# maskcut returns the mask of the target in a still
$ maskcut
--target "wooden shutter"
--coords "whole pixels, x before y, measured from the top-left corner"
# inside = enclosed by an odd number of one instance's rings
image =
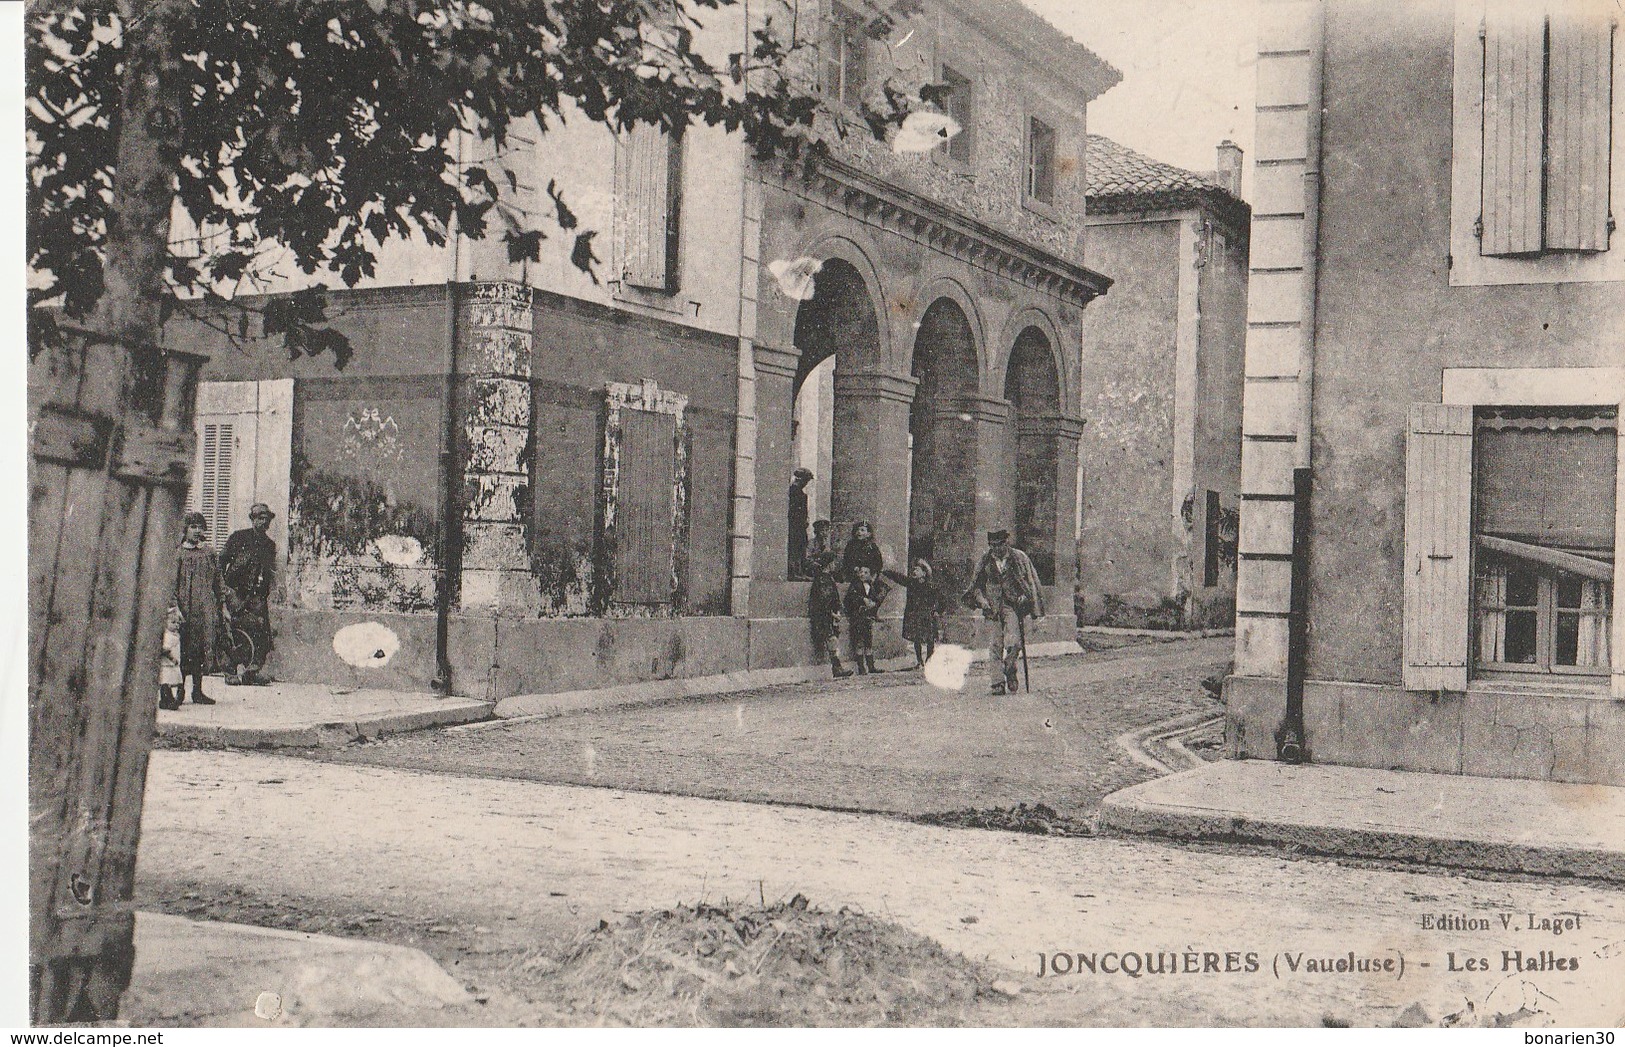
[[[621,239],[621,264],[623,280],[634,287],[670,292],[676,289],[676,255],[680,177],[680,149],[676,139],[660,127],[638,123],[619,142],[616,154],[616,193],[619,212],[617,224]]]
[[[1470,405],[1417,404],[1411,408],[1407,448],[1404,562],[1403,682],[1406,690],[1466,690],[1469,646],[1471,471],[1473,412]]]
[[[1550,250],[1607,251],[1609,235],[1613,25],[1607,4],[1592,0],[1553,0],[1550,17],[1547,86],[1547,166],[1545,247]]]
[[[1480,254],[1494,256],[1538,253],[1543,248],[1542,232],[1545,24],[1543,8],[1527,0],[1491,0],[1487,6],[1484,33],[1483,149]]]
[[[187,500],[187,510],[201,512],[208,521],[209,541],[218,548],[222,546],[230,532],[235,446],[235,423],[230,421],[199,421],[198,458]]]
[[[623,408],[621,415],[620,473],[616,489],[615,603],[670,604],[673,597],[675,434],[675,418],[670,415]]]

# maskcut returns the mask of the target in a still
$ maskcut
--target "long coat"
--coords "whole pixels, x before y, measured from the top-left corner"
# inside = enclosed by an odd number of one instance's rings
[[[175,590],[172,601],[182,614],[178,663],[185,672],[206,675],[225,664],[222,655],[225,638],[222,617],[224,590],[219,560],[214,550],[205,545],[189,548],[183,545],[178,549]]]
[[[948,606],[946,595],[932,578],[917,580],[898,571],[886,570],[884,576],[905,587],[907,592],[902,623],[902,634],[905,640],[917,643],[937,643],[941,634],[941,616]]]
[[[878,581],[884,566],[883,556],[875,540],[871,538],[851,538],[842,551],[841,572],[843,580],[850,582],[855,581],[857,566],[868,566]]]

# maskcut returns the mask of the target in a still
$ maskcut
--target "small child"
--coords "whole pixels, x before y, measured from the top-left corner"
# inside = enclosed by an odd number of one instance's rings
[[[848,586],[842,603],[848,620],[849,646],[859,674],[878,673],[873,658],[873,626],[878,616],[879,608],[889,591],[884,581],[880,580],[867,563],[855,565],[852,582]]]
[[[852,675],[852,670],[843,667],[838,654],[838,622],[841,606],[841,596],[836,580],[836,555],[826,550],[812,557],[807,564],[813,576],[808,601],[808,615],[814,649],[821,658],[828,659],[834,678],[844,678]]]
[[[171,606],[168,610],[162,644],[162,657],[160,665],[160,695],[159,708],[163,710],[178,710],[182,703],[182,689],[183,679],[180,668],[182,616],[179,607]]]
[[[884,575],[906,587],[907,591],[902,627],[902,635],[906,641],[912,641],[916,658],[916,668],[922,668],[934,653],[936,644],[942,638],[943,595],[934,580],[932,567],[926,559],[915,559],[907,576],[889,569],[883,571]]]

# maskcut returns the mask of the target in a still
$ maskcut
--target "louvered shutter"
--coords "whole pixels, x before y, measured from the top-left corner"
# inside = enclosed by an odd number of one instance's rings
[[[1469,646],[1471,476],[1473,412],[1469,405],[1418,404],[1412,406],[1406,456],[1403,664],[1405,690],[1466,690]]]
[[[201,512],[208,522],[209,540],[217,548],[222,546],[229,533],[233,488],[233,472],[236,444],[234,422],[204,421],[199,425],[198,456],[187,500],[187,510]]]
[[[625,409],[621,413],[620,475],[617,484],[615,574],[614,600],[618,603],[667,604],[672,602],[674,545],[673,531],[675,459],[675,420],[673,415]]]
[[[1542,234],[1545,20],[1541,6],[1525,0],[1491,0],[1487,6],[1484,31],[1483,157],[1481,212],[1481,255],[1497,256],[1538,253],[1543,247]]]
[[[676,289],[676,256],[679,147],[676,140],[661,128],[639,122],[619,140],[616,156],[616,189],[620,218],[622,274],[624,282],[635,287],[669,292]]]
[[[1547,166],[1545,247],[1550,250],[1607,251],[1609,234],[1613,24],[1605,0],[1553,0],[1550,10],[1547,86]]]

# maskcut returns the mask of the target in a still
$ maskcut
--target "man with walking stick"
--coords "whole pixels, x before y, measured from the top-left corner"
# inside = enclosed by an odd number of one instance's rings
[[[1003,528],[988,532],[988,549],[979,562],[965,601],[979,608],[990,627],[990,669],[993,695],[1001,695],[1018,690],[1017,657],[1026,665],[1024,617],[1040,617],[1044,614],[1041,583],[1027,554],[1009,544],[1009,532]],[[1030,691],[1030,673],[1026,685]]]

